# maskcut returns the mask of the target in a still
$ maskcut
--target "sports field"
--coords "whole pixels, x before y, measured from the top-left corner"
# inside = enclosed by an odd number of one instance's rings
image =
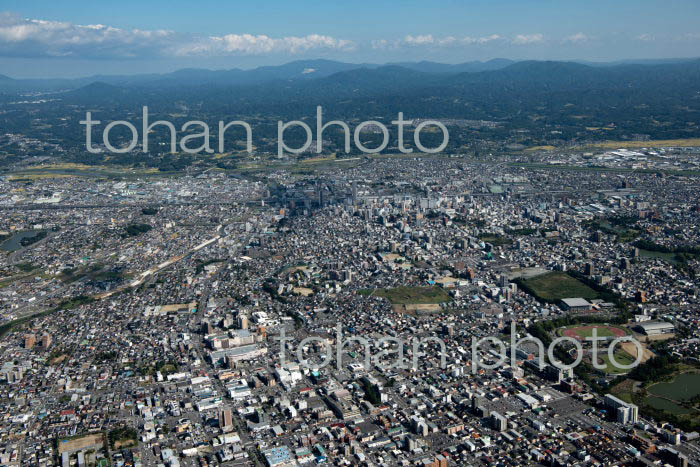
[[[607,351],[599,356],[600,360],[607,366],[603,371],[609,374],[622,374],[627,373],[632,370],[627,369],[623,369],[613,365],[608,356]],[[623,365],[628,365],[632,364],[636,359],[630,355],[626,352],[622,350],[617,350],[614,354],[615,359],[618,364]]]
[[[550,272],[545,274],[539,275],[522,281],[525,291],[531,293],[545,301],[551,302],[555,302],[564,298],[577,297],[588,299],[594,299],[598,296],[597,292],[583,283],[567,274],[562,272]]]
[[[575,338],[579,340],[583,340],[592,336],[594,328],[595,330],[596,328],[598,337],[606,337],[615,338],[624,336],[629,334],[626,330],[620,327],[602,324],[593,324],[589,325],[583,325],[567,327],[560,330],[560,334],[563,336]]]
[[[578,325],[561,328],[557,331],[559,335],[576,339],[582,341],[592,336],[594,328],[597,332],[597,336],[611,340],[616,338],[625,336],[630,334],[627,330],[622,327],[604,324],[592,324],[588,325]],[[613,365],[609,358],[605,345],[597,346],[599,349],[598,356],[599,362],[605,365],[603,372],[614,375],[628,373],[630,369],[623,369]],[[615,359],[619,364],[628,365],[634,362],[635,358],[623,349],[623,345],[618,345],[614,353]],[[590,355],[586,360],[590,360]]]

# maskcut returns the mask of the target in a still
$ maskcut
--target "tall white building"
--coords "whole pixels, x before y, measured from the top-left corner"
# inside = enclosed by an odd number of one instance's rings
[[[638,407],[634,404],[628,403],[610,394],[606,394],[604,401],[606,406],[615,410],[617,421],[624,424],[635,423],[638,421]]]

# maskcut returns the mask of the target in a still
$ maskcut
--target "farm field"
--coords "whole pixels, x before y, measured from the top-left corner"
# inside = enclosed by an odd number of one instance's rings
[[[693,147],[700,146],[700,138],[691,138],[687,139],[660,140],[638,141],[607,141],[590,145],[591,147],[595,147],[608,149],[631,148],[643,148],[678,147]]]

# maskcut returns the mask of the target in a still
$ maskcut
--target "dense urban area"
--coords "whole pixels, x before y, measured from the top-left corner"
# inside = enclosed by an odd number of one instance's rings
[[[696,147],[636,144],[591,148],[511,147],[507,155],[484,144],[480,151],[348,157],[222,157],[236,160],[236,167],[194,166],[170,170],[82,165],[29,157],[39,144],[48,152],[52,143],[6,133],[1,141],[27,154],[11,161],[0,177],[0,413],[0,465],[33,466],[186,466],[407,465],[684,466],[700,464],[700,277],[700,150]],[[553,364],[574,362],[572,370]]]

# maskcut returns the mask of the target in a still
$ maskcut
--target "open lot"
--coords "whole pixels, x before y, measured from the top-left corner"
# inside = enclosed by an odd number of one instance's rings
[[[636,346],[631,342],[625,342],[620,344],[620,348],[630,355],[636,358],[638,351]],[[642,343],[643,350],[642,355],[641,363],[643,363],[656,355],[652,351],[648,349],[644,343]]]
[[[536,297],[549,302],[555,302],[564,298],[579,297],[587,299],[595,299],[598,295],[596,291],[574,278],[563,272],[552,272],[520,281],[527,291],[533,293]]]
[[[402,286],[394,288],[366,289],[359,291],[359,293],[366,296],[375,296],[388,299],[393,305],[402,304],[436,304],[450,301],[450,297],[441,287],[409,287]]]

